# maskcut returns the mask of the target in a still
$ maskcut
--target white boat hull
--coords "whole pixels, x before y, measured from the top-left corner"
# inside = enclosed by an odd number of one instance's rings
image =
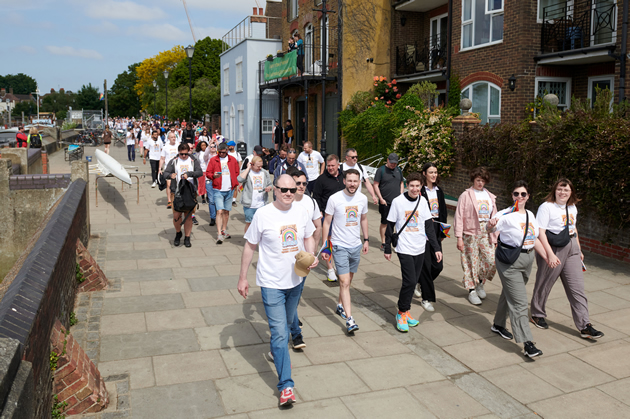
[[[95,150],[95,155],[97,162],[98,169],[105,175],[111,174],[127,184],[131,185],[132,181],[126,169],[119,162],[109,155],[104,152],[100,150]]]

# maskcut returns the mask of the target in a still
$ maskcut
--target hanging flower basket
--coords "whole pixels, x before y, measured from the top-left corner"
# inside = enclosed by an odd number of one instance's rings
[[[269,60],[270,62],[273,61],[273,55],[269,54],[269,56],[268,54],[266,58],[268,62]]]
[[[280,50],[277,52],[277,57],[282,57],[284,56],[284,52]]]

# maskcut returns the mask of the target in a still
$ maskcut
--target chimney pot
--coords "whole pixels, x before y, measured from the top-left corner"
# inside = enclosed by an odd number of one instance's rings
[[[258,9],[255,7],[253,7],[253,15],[258,15]]]
[[[260,16],[264,15],[263,10],[263,8],[259,8],[259,15],[262,15]]]

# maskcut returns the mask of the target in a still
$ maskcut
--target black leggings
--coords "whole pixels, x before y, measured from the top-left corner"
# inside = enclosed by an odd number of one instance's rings
[[[160,160],[150,160],[151,170],[152,178],[153,182],[157,182],[158,177],[159,161]]]
[[[415,256],[397,253],[400,262],[402,277],[402,286],[399,294],[398,307],[401,312],[405,312],[410,310],[413,295],[421,273],[424,260],[424,253]]]

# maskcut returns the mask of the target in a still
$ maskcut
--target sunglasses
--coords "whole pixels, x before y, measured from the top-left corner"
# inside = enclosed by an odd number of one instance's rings
[[[280,193],[285,193],[290,192],[291,194],[295,194],[297,190],[297,188],[293,188],[279,187],[275,187],[277,188],[282,192]]]
[[[521,192],[520,195],[522,197],[527,197],[528,193],[526,192]],[[515,197],[519,197],[519,192],[514,192],[511,194]]]
[[[348,158],[352,159],[356,159],[359,157],[357,156],[347,156]]]
[[[295,182],[297,186],[307,186],[308,182]]]
[[[190,154],[186,153],[179,153],[180,156],[187,156]]]

